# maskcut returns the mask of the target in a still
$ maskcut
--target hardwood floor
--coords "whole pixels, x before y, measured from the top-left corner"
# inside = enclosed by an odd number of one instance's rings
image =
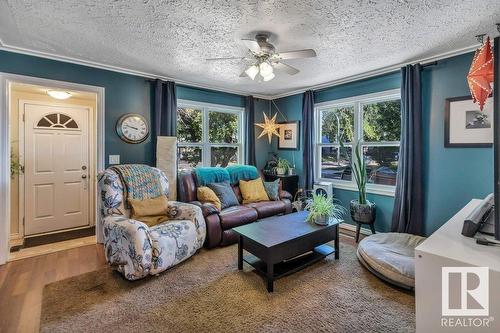
[[[47,284],[70,277],[99,269],[106,266],[102,245],[90,245],[11,262],[0,266],[0,332],[4,333],[11,332],[38,332],[39,328],[43,287]]]

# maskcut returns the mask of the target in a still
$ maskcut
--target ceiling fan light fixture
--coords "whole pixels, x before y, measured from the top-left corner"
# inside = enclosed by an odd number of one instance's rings
[[[271,73],[266,76],[263,77],[263,81],[268,81],[272,80],[275,76],[275,74],[271,72]]]
[[[253,65],[246,69],[245,72],[249,78],[250,77],[253,81],[254,80],[256,76],[259,72],[259,67],[257,65]]]
[[[260,71],[260,75],[264,78],[270,74],[274,73],[273,72],[273,68],[269,63],[264,61],[265,62],[260,63],[259,67]]]

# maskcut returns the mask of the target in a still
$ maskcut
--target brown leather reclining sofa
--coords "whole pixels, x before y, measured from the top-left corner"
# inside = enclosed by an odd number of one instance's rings
[[[242,205],[242,196],[238,184],[231,185],[239,201],[240,205],[227,208],[220,211],[212,204],[203,204],[198,201],[197,196],[197,187],[196,174],[191,171],[184,171],[179,176],[179,197],[180,201],[191,203],[201,207],[205,218],[207,231],[205,247],[210,248],[229,245],[238,242],[238,236],[231,228],[254,222],[256,220],[280,214],[287,214],[292,212],[292,204],[291,206],[292,194],[282,190],[280,183],[279,200],[275,201],[264,201]]]

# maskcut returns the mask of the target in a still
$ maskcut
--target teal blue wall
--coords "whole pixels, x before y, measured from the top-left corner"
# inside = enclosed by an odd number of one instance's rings
[[[239,107],[245,107],[245,97],[240,95],[233,94],[212,90],[203,89],[182,85],[177,86],[176,94],[178,99],[190,100],[195,101],[207,103],[218,104]]]
[[[314,92],[315,103],[318,103],[361,95],[379,92],[382,91],[399,88],[401,79],[400,72],[397,71],[392,73],[359,81],[352,82],[320,90]]]
[[[425,217],[424,222],[424,232],[428,235],[432,233],[451,217],[471,199],[484,197],[493,190],[493,152],[491,148],[444,148],[444,107],[446,98],[468,95],[466,77],[472,58],[472,53],[439,61],[438,65],[426,67],[422,73],[423,125]],[[315,91],[315,102],[317,103],[398,88],[400,87],[400,71],[389,74]],[[376,229],[380,231],[389,231],[394,201],[393,197],[369,194],[369,199],[378,205]],[[291,120],[301,120],[302,104],[302,94],[279,99],[275,101],[281,111]],[[297,172],[301,176],[304,163],[312,163],[312,161],[302,161],[302,150],[292,152],[277,150],[277,140],[273,139],[271,149],[290,161],[295,157]],[[356,198],[357,191],[335,189],[336,196],[347,207],[350,201]],[[348,216],[347,223],[353,223]]]
[[[439,61],[438,65],[425,68],[422,74],[422,82],[424,146],[425,224],[425,234],[431,234],[473,198],[482,198],[493,191],[493,148],[444,148],[444,111],[446,98],[469,95],[466,78],[472,59],[472,53]]]
[[[120,154],[122,163],[137,163],[154,164],[154,144],[150,136],[145,142],[138,144],[128,144],[122,141],[115,133],[115,125],[120,116],[127,113],[139,113],[149,120],[152,120],[153,90],[150,84],[145,78],[74,64],[3,51],[0,51],[0,72],[10,73],[97,86],[105,88],[105,144],[106,164],[110,154]],[[244,106],[244,97],[237,95],[179,85],[177,92],[178,98],[235,106]]]

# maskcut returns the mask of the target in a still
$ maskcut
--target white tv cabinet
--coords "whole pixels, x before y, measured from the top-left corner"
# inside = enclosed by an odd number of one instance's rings
[[[461,210],[415,249],[415,269],[416,323],[417,332],[500,332],[500,246],[486,246],[476,244],[475,239],[462,236],[461,232],[464,219],[482,200],[473,199]],[[479,279],[473,274],[452,273],[451,278],[448,273],[442,275],[443,267],[452,267],[451,270],[456,271],[458,267],[489,267],[489,273],[489,312],[487,316],[469,315],[442,315],[444,305],[447,312],[451,306],[452,311],[463,308],[481,308],[467,294],[467,290],[462,290],[462,286],[468,278],[468,289],[473,290]],[[442,302],[443,285],[449,284],[448,302]],[[467,302],[461,302],[467,298]]]

